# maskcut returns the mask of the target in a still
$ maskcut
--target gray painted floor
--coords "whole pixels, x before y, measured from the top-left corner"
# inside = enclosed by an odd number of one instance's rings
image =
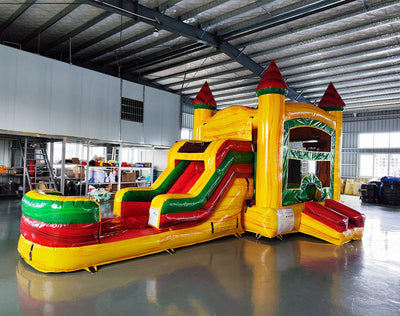
[[[301,234],[287,235],[284,240],[255,239],[254,234],[247,234],[241,239],[230,237],[199,245],[178,249],[174,255],[163,253],[100,267],[98,273],[92,274],[85,271],[60,274],[45,274],[34,271],[20,259],[16,249],[19,233],[20,201],[0,200],[0,315],[313,315],[400,315],[400,207],[385,207],[360,203],[357,197],[343,196],[347,204],[366,213],[367,219],[363,240],[337,247]]]

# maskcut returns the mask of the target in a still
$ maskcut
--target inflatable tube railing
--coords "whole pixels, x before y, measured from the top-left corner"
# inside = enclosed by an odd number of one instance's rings
[[[27,239],[40,244],[51,247],[80,246],[99,243],[99,233],[101,216],[99,204],[89,198],[69,197],[62,196],[58,191],[42,190],[31,190],[23,198],[21,203],[22,207],[21,230],[21,234]]]

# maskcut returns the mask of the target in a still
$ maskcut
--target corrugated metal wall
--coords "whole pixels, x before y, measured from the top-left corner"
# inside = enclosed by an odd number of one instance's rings
[[[0,110],[3,114],[0,130],[11,132],[36,133],[61,136],[97,139],[109,141],[120,141],[136,143],[170,146],[179,138],[180,132],[181,107],[179,95],[133,83],[124,81],[114,77],[5,46],[0,45]],[[127,122],[120,119],[121,95],[130,98],[144,102],[144,112],[143,123]]]
[[[194,110],[192,104],[193,100],[185,98],[182,98],[182,128],[193,129],[193,120]]]
[[[399,132],[400,132],[400,110],[395,110],[391,111],[383,111],[359,113],[355,114],[351,113],[344,113],[343,120],[342,154],[341,161],[341,178],[355,178],[359,177],[359,153],[390,152],[400,153],[400,149],[392,149],[388,150],[384,149],[358,149],[358,137],[359,133]]]

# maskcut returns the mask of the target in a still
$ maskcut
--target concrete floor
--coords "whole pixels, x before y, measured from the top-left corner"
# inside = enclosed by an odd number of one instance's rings
[[[20,259],[16,249],[19,235],[20,201],[0,200],[0,315],[313,315],[400,315],[400,207],[386,207],[360,203],[357,197],[343,196],[347,204],[365,213],[367,217],[363,240],[339,246],[332,245],[301,234],[287,235],[284,240],[262,238],[257,241],[253,234],[247,234],[241,239],[230,237],[194,246],[178,249],[174,255],[163,253],[100,267],[98,273],[92,274],[85,271],[60,274],[45,274],[37,272]]]

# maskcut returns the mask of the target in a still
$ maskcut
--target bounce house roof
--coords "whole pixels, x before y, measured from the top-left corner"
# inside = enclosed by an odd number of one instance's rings
[[[274,60],[272,60],[269,66],[266,70],[256,90],[257,96],[273,93],[285,95],[286,97],[288,90],[288,88]]]
[[[196,109],[200,108],[205,109],[209,109],[214,110],[217,106],[215,100],[207,82],[208,81],[205,81],[201,89],[193,102],[193,107]]]
[[[345,104],[344,102],[335,88],[332,82],[330,82],[327,89],[326,90],[318,105],[318,107],[327,111],[343,111]]]

